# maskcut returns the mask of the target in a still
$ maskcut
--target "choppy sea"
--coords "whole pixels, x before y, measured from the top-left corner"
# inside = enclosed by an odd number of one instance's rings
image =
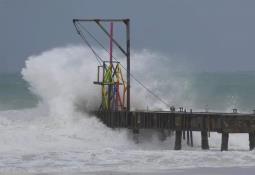
[[[252,172],[255,165],[255,151],[249,151],[248,134],[231,134],[229,144],[230,152],[220,152],[220,135],[212,132],[209,139],[210,151],[202,151],[200,147],[200,133],[194,133],[194,147],[189,147],[183,142],[183,151],[173,151],[174,136],[170,136],[163,142],[159,140],[157,132],[151,132],[143,133],[138,144],[133,141],[131,132],[124,129],[117,129],[113,130],[103,125],[100,121],[86,113],[89,109],[96,109],[100,103],[100,89],[91,83],[96,79],[96,63],[89,50],[80,46],[69,46],[54,49],[29,57],[26,62],[26,66],[18,73],[0,75],[0,174],[144,174],[186,174],[190,173],[196,174],[213,174],[221,169],[226,168],[222,174],[227,174],[228,167],[231,173],[238,172],[235,168],[246,167],[247,172]],[[145,50],[135,52],[133,56],[135,58],[132,63],[132,72],[152,90],[170,104],[195,111],[205,110],[223,112],[231,112],[233,108],[237,108],[239,112],[251,113],[255,106],[255,71],[217,72],[196,72],[189,70],[189,67],[178,67],[170,58],[149,51]],[[133,109],[157,109],[168,110],[166,106],[155,99],[132,80],[131,96]],[[107,57],[105,53],[101,50],[100,55]]]

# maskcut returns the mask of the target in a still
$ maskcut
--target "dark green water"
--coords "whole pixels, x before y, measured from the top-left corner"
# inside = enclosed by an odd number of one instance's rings
[[[238,108],[239,111],[250,112],[255,108],[255,72],[251,71],[249,72],[240,72],[218,73],[189,73],[191,74],[177,73],[175,76],[171,75],[171,81],[164,77],[161,84],[158,85],[159,89],[158,94],[164,97],[164,93],[167,98],[165,99],[170,99],[178,106],[182,105],[197,109],[204,109],[206,104],[211,111],[227,111],[227,109],[230,113],[232,108]],[[0,74],[0,110],[21,109],[35,107],[38,102],[38,98],[29,91],[29,84],[23,80],[21,74]],[[174,81],[176,85],[172,85]]]
[[[189,93],[192,94],[191,97],[194,105],[198,105],[203,106],[201,105],[207,104],[211,109],[216,110],[223,110],[229,108],[237,108],[243,111],[251,112],[255,107],[255,72],[230,72],[228,73],[203,73],[191,74],[191,83]]]
[[[29,90],[29,84],[23,80],[21,75],[17,73],[18,74],[0,74],[0,110],[4,110],[21,109],[34,107],[37,105],[38,101],[36,97]]]

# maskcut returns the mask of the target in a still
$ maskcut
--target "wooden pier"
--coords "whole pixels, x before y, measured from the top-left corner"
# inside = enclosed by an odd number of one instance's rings
[[[250,150],[253,150],[255,146],[255,114],[242,114],[234,112],[232,113],[221,113],[199,112],[187,112],[183,111],[181,112],[159,111],[102,111],[92,113],[97,117],[106,125],[111,128],[125,128],[133,130],[133,134],[139,134],[139,129],[145,129],[166,130],[175,131],[175,150],[180,150],[181,148],[182,137],[187,139],[187,143],[192,146],[193,144],[192,131],[197,131],[201,132],[201,145],[202,149],[209,149],[208,133],[213,132],[217,132],[222,134],[221,150],[224,151],[228,150],[228,145],[229,133],[245,133],[249,134],[249,144]]]
[[[130,79],[133,78],[135,82],[142,86],[145,90],[155,98],[168,107],[171,106],[147,87],[133,75],[131,74],[130,70],[130,19],[126,18],[124,19],[73,19],[73,23],[77,33],[88,47],[90,48],[99,63],[97,74],[97,80],[93,83],[101,86],[102,101],[100,107],[100,112],[93,112],[93,114],[109,127],[114,128],[124,128],[131,129],[135,135],[138,135],[140,129],[152,129],[164,131],[164,130],[175,131],[175,149],[180,151],[181,147],[182,138],[186,138],[189,145],[193,145],[192,131],[197,131],[201,132],[201,145],[202,149],[209,149],[208,134],[211,132],[217,132],[222,133],[222,139],[221,150],[228,150],[228,145],[229,133],[249,133],[250,150],[253,150],[255,146],[255,114],[239,114],[235,108],[232,113],[227,113],[187,112],[180,107],[180,112],[176,112],[174,106],[170,107],[170,111],[130,111]],[[96,24],[106,35],[109,39],[110,43],[110,50],[108,51],[98,39],[91,34],[82,23],[91,23],[91,22]],[[125,38],[125,47],[113,37],[113,23],[120,23],[124,24]],[[92,39],[107,52],[109,53],[109,62],[99,56],[88,41],[87,36],[88,36]],[[113,43],[116,47],[115,48],[122,52],[126,58],[126,67],[121,64],[116,57],[113,56]],[[110,23],[110,30],[108,31],[103,23]],[[122,73],[122,67],[126,74],[126,81]]]

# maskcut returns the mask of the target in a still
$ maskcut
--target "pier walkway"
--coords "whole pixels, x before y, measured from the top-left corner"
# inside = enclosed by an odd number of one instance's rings
[[[202,149],[209,149],[208,134],[211,132],[217,132],[222,134],[221,150],[224,151],[228,150],[228,145],[229,133],[249,133],[249,146],[252,151],[255,147],[255,114],[241,114],[236,112],[232,113],[224,113],[202,112],[188,112],[152,111],[102,111],[100,112],[92,112],[98,118],[106,125],[111,128],[123,128],[132,129],[134,134],[139,134],[139,129],[147,129],[164,130],[175,131],[175,150],[180,150],[181,148],[182,137],[187,139],[187,143],[192,146],[193,144],[192,131],[201,131],[201,145]]]

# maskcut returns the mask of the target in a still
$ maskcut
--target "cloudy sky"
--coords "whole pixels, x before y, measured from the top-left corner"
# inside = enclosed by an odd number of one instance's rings
[[[75,32],[72,23],[73,18],[131,18],[131,36],[132,48],[138,50],[143,49],[147,49],[162,53],[170,57],[183,60],[192,64],[199,70],[204,71],[222,71],[251,70],[255,70],[255,1],[251,0],[199,0],[153,0],[108,0],[106,1],[100,0],[13,0],[0,0],[0,19],[1,23],[0,30],[0,72],[18,72],[24,66],[24,62],[28,56],[39,53],[48,49],[69,44],[78,44],[82,42]]]

